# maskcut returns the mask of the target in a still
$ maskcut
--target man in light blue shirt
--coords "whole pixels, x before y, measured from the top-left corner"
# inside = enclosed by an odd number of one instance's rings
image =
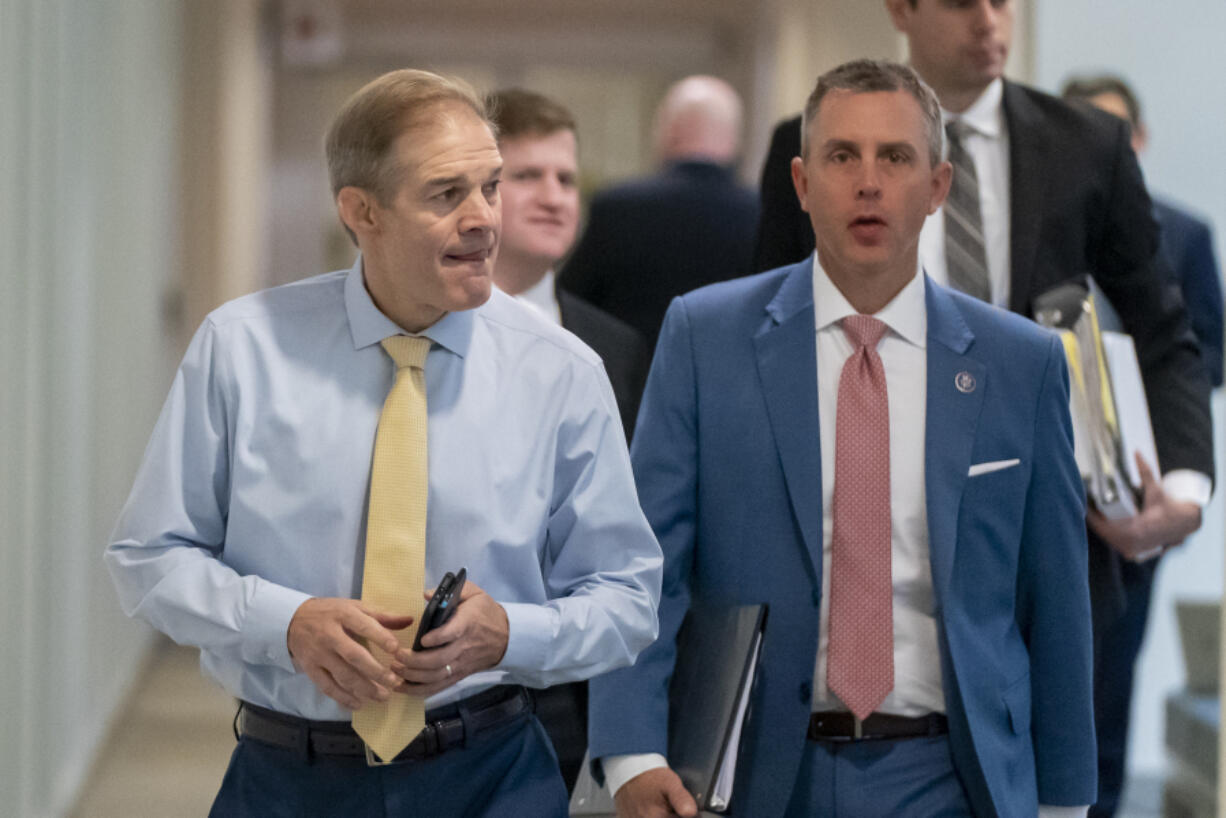
[[[196,334],[180,368],[105,556],[124,606],[179,642],[200,646],[204,669],[243,702],[241,736],[213,814],[266,815],[277,809],[296,814],[565,815],[566,796],[552,752],[520,686],[544,687],[626,666],[656,637],[661,553],[638,505],[614,397],[598,356],[569,334],[490,286],[500,227],[499,154],[481,102],[465,84],[419,71],[395,71],[374,81],[352,97],[332,125],[326,150],[339,216],[362,253],[354,267],[237,299],[211,314]],[[432,341],[425,366],[429,452],[425,579],[431,589],[446,571],[467,567],[469,581],[452,621],[426,638],[427,651],[404,650],[393,633],[411,622],[359,602],[373,443],[381,409],[395,376],[395,365],[379,342],[393,335],[423,335]],[[365,746],[349,726],[349,711],[399,695],[426,696],[427,728],[390,766],[368,766]],[[368,643],[391,654],[390,667],[374,659]]]

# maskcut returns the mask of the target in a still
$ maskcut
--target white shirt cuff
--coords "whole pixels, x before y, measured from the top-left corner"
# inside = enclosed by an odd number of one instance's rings
[[[1188,469],[1175,469],[1163,475],[1162,484],[1165,493],[1172,498],[1181,501],[1195,503],[1203,510],[1209,502],[1212,491],[1212,482],[1207,475]]]
[[[1038,818],[1084,818],[1088,813],[1089,806],[1059,806],[1039,805]]]
[[[601,758],[607,789],[610,795],[614,795],[628,781],[644,772],[649,770],[668,766],[666,758],[662,755],[657,753],[615,755]]]

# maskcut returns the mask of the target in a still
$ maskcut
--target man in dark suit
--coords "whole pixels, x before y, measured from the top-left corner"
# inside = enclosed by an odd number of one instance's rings
[[[1113,524],[1091,511],[1090,577],[1096,641],[1123,612],[1121,562],[1179,543],[1198,528],[1212,487],[1213,453],[1208,380],[1178,291],[1157,252],[1158,239],[1149,201],[1124,123],[1002,78],[1011,38],[1014,0],[884,0],[895,25],[908,39],[912,67],[936,90],[948,131],[953,128],[977,176],[976,231],[981,237],[979,276],[987,301],[1030,316],[1035,296],[1078,274],[1091,272],[1116,309],[1136,344],[1153,421],[1162,476],[1145,480],[1141,514]],[[777,128],[763,173],[763,216],[757,256],[760,269],[798,259],[800,215],[795,195],[784,195],[789,163],[799,146],[799,120],[789,120]],[[919,244],[925,270],[939,282],[951,282],[948,232],[958,227],[940,211],[926,223]]]
[[[737,183],[731,168],[740,148],[741,104],[736,92],[725,82],[714,77],[693,76],[673,85],[658,109],[656,123],[657,153],[664,167],[658,174],[604,190],[592,198],[587,228],[561,276],[561,286],[636,327],[653,347],[670,298],[700,286],[749,273],[758,209],[757,197]]]
[[[579,298],[556,288],[553,267],[572,246],[577,231],[579,203],[575,122],[569,111],[559,103],[535,92],[509,88],[492,94],[488,100],[492,118],[498,129],[498,147],[504,161],[500,187],[502,202],[502,237],[493,278],[498,287],[537,308],[585,342],[601,356],[615,392],[627,439],[631,436],[650,357],[642,336],[628,325]],[[587,684],[583,682],[553,686],[535,693],[538,716],[554,744],[567,788],[572,790],[586,749]]]
[[[1128,735],[1135,666],[1144,635],[1158,559],[1137,563],[1125,562],[1120,566],[1125,598],[1124,614],[1103,635],[1095,687],[1095,711],[1099,758],[1100,797],[1090,812],[1096,818],[1114,815],[1125,781]],[[1180,287],[1211,383],[1216,387],[1222,384],[1223,310],[1220,276],[1213,252],[1209,225],[1177,206],[1154,199],[1154,216],[1160,231],[1160,251],[1171,268]],[[1070,79],[1061,93],[1064,99],[1084,102],[1124,120],[1129,125],[1132,148],[1139,155],[1146,145],[1148,134],[1135,93],[1122,79],[1109,75]]]
[[[577,233],[579,206],[576,126],[572,115],[562,104],[536,93],[520,89],[507,89],[492,94],[489,100],[495,124],[499,127],[498,141],[504,164],[501,184],[503,221],[503,235],[493,279],[501,289],[531,304],[585,342],[601,356],[614,389],[627,438],[631,436],[650,356],[643,336],[631,326],[581,298],[558,287],[554,267],[572,247]]]
[[[675,658],[675,636],[692,598],[713,605],[769,604],[758,678],[739,756],[730,812],[747,816],[1067,815],[1092,801],[1095,792],[1091,692],[1091,647],[1083,492],[1073,452],[1066,365],[1058,339],[1032,323],[934,283],[919,270],[919,228],[949,190],[951,166],[941,160],[940,112],[935,97],[908,67],[859,60],[823,75],[805,107],[806,149],[791,167],[796,192],[816,231],[816,254],[791,266],[697,290],[672,302],[649,376],[632,456],[640,500],[666,554],[659,638],[634,664],[591,682],[591,750],[616,797],[620,818],[694,814],[694,801],[667,764],[668,684]]]

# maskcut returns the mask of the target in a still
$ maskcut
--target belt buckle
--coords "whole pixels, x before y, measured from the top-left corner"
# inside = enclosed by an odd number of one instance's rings
[[[412,757],[401,757],[417,740],[422,740],[425,746],[421,758],[428,758],[441,754],[442,750],[437,724],[432,722],[426,722],[422,730],[401,752],[396,758],[384,761],[377,758],[367,743],[363,741],[366,763],[368,767],[380,767],[403,764],[416,760]]]
[[[364,750],[366,763],[368,767],[377,767],[390,766],[396,763],[395,759],[388,761],[380,760],[373,752],[367,743],[363,741]]]
[[[859,717],[853,714],[853,733],[852,738],[859,741],[863,736],[863,722]]]

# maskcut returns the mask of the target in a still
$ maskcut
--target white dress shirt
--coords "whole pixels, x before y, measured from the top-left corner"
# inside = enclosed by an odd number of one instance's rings
[[[927,322],[923,276],[919,272],[875,317],[889,327],[877,347],[886,376],[889,416],[891,551],[894,645],[894,687],[877,711],[911,717],[945,710],[930,565],[925,487],[926,359]],[[813,688],[813,711],[846,709],[826,687],[826,663],[829,629],[832,504],[834,494],[838,392],[843,365],[854,351],[841,326],[841,319],[858,313],[829,278],[814,255],[813,282],[816,326],[818,401],[822,467],[823,563],[819,640]]]
[[[1010,291],[1011,192],[1009,174],[1009,137],[1002,104],[1004,81],[997,79],[989,85],[977,100],[962,114],[953,114],[942,109],[943,124],[959,120],[969,131],[961,140],[975,167],[978,183],[980,205],[992,304],[1008,309]],[[942,207],[926,220],[920,235],[920,260],[922,268],[939,284],[948,285],[945,239],[944,211]],[[944,157],[948,157],[947,139],[944,145]]]
[[[553,271],[549,270],[535,285],[513,296],[517,300],[530,305],[542,313],[547,318],[555,324],[561,326],[562,322],[561,312],[556,293],[556,278]]]

